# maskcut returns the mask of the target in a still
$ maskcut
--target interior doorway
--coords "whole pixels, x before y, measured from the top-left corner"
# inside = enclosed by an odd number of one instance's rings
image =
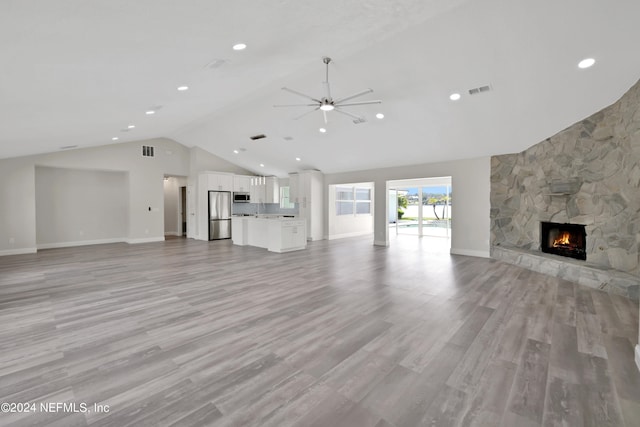
[[[187,233],[187,208],[186,210],[187,202],[187,186],[180,186],[180,205],[179,207],[182,224],[182,236],[186,237]]]
[[[187,228],[186,224],[187,220],[186,208],[187,204],[186,199],[186,194],[187,178],[180,176],[165,176],[163,184],[164,196],[164,236],[170,236],[181,237],[186,236]]]
[[[425,238],[433,238],[445,240],[447,249],[450,249],[450,242],[452,227],[451,217],[452,211],[452,182],[451,177],[439,177],[435,178],[426,178],[389,181],[388,185],[389,191],[389,236],[407,235]],[[439,241],[437,245],[442,246],[443,242]]]

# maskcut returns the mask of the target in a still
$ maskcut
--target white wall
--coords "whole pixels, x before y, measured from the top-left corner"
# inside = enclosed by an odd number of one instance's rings
[[[0,255],[36,252],[36,220],[35,197],[35,176],[33,162],[26,158],[19,158],[8,160],[0,160]]]
[[[393,180],[451,176],[453,200],[455,207],[452,211],[452,234],[451,253],[475,256],[489,257],[490,166],[490,157],[472,159],[396,167],[325,175],[325,186],[349,182],[374,182],[377,198],[374,210],[374,244],[388,246],[388,213],[386,208],[388,196],[387,181]],[[328,216],[326,216],[325,226],[328,226]]]
[[[227,172],[242,175],[253,175],[255,174],[206,151],[199,147],[195,146],[190,149],[190,158],[191,166],[190,171],[191,175],[197,174],[198,172],[205,171]]]
[[[328,227],[327,238],[332,239],[373,234],[374,228],[374,220],[373,211],[368,215],[336,215],[335,203],[336,199],[336,185],[331,185],[327,187],[328,192],[327,197],[328,201],[327,208]],[[354,186],[360,188],[371,188],[372,198],[371,202],[372,210],[375,205],[375,193],[372,182],[366,183],[342,183],[339,185],[350,186]]]
[[[170,139],[160,138],[150,140],[116,144],[8,159],[0,159],[0,255],[35,252],[37,247],[36,230],[36,201],[35,166],[58,168],[124,172],[128,174],[127,222],[128,230],[126,241],[131,243],[164,240],[164,196],[163,179],[165,175],[186,176],[192,171],[205,170],[236,170],[242,173],[248,172],[200,149],[190,149]],[[155,147],[155,157],[141,156],[142,145],[151,145]]]
[[[128,172],[122,172],[56,168],[35,166],[36,226],[36,242],[38,248],[43,248],[124,241],[128,235]]]
[[[0,159],[0,255],[30,252],[36,251],[36,199],[35,166],[59,168],[101,170],[127,172],[129,177],[128,200],[128,230],[127,241],[131,243],[164,239],[164,194],[163,179],[165,175],[186,176],[201,170],[216,170],[246,174],[250,172],[229,163],[198,148],[189,149],[169,139],[152,140],[118,144],[10,159]],[[374,244],[388,245],[388,234],[386,204],[388,180],[446,176],[452,176],[453,195],[456,206],[453,212],[452,253],[485,256],[489,255],[489,195],[490,157],[476,159],[417,165],[325,175],[324,191],[325,205],[329,207],[327,186],[344,183],[373,182],[378,199],[374,209]],[[142,144],[155,146],[156,158],[141,157]],[[328,231],[328,217],[325,213],[325,226]]]

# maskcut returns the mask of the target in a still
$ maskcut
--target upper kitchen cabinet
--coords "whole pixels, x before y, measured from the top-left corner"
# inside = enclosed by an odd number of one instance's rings
[[[250,177],[250,199],[251,203],[265,203],[266,188],[265,177],[260,176]]]
[[[289,196],[290,202],[295,203],[299,203],[299,173],[291,173],[289,176]]]
[[[234,178],[233,174],[221,173],[206,173],[208,182],[208,191],[233,191],[233,185],[234,187],[233,178]]]
[[[251,184],[251,176],[237,175],[233,175],[233,191],[238,192],[249,193],[251,189],[250,190]]]
[[[266,177],[265,190],[265,203],[280,203],[280,188],[278,178],[272,176],[270,177]]]
[[[257,177],[251,177],[250,182],[251,182],[250,191],[250,198],[252,203],[279,203],[279,183],[277,177],[269,177],[259,176]]]
[[[299,217],[307,220],[307,235],[310,240],[321,240],[323,237],[323,183],[324,177],[320,171],[312,170],[290,174],[289,184],[290,190],[290,200],[298,204]]]

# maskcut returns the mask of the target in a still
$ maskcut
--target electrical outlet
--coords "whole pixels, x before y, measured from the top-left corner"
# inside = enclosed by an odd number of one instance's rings
[[[15,243],[15,239],[14,237],[10,237],[9,240],[9,244],[13,244]]]
[[[149,229],[145,229],[145,234],[149,234]]]
[[[79,230],[79,236],[83,236],[84,235],[84,231],[83,230]]]

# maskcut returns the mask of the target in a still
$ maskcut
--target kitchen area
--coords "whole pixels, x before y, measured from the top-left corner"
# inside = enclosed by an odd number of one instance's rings
[[[303,171],[290,174],[289,178],[281,179],[274,177],[238,175],[218,172],[201,172],[198,176],[194,191],[196,208],[191,214],[197,229],[192,237],[202,240],[214,240],[231,239],[234,245],[259,247],[272,252],[281,253],[306,249],[308,240],[322,240],[322,174],[318,171]]]

